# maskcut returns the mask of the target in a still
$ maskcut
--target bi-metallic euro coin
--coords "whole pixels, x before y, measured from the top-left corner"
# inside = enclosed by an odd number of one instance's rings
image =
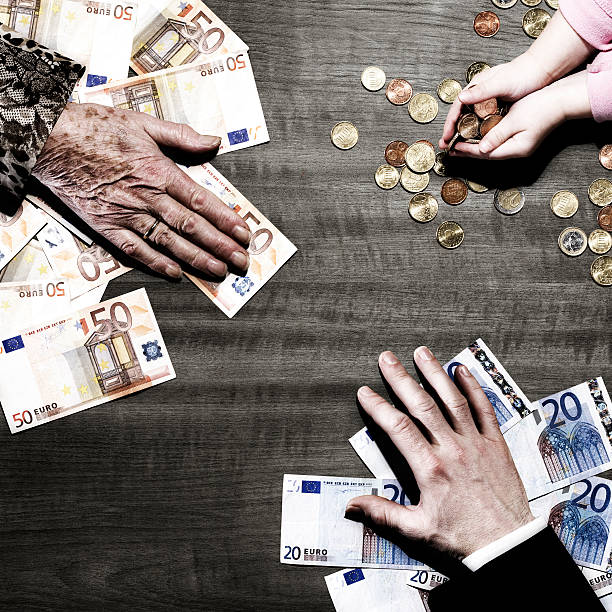
[[[415,220],[422,223],[430,222],[437,216],[438,210],[438,204],[434,196],[428,193],[419,193],[411,198],[409,205],[409,215]]]
[[[599,228],[592,231],[588,238],[588,245],[591,251],[596,254],[601,255],[608,253],[612,247],[612,234],[605,230]]]
[[[336,147],[342,150],[347,150],[352,148],[358,143],[358,130],[352,123],[345,121],[336,124],[331,132],[331,141]]]
[[[612,256],[604,255],[594,260],[591,266],[590,272],[593,279],[596,283],[602,286],[612,286]]]
[[[561,251],[566,255],[574,257],[581,255],[586,250],[588,243],[588,239],[586,234],[582,229],[575,227],[568,227],[561,232],[558,239],[558,244]]]
[[[464,230],[458,223],[451,221],[445,221],[437,229],[436,237],[439,244],[447,249],[454,249],[460,246],[464,239]]]
[[[378,186],[386,190],[393,189],[398,183],[400,179],[400,174],[397,168],[387,164],[383,164],[378,168],[375,174],[375,180]]]
[[[551,211],[558,217],[563,218],[570,218],[577,212],[579,205],[579,201],[577,197],[573,192],[566,190],[561,190],[553,195],[550,202]]]
[[[381,68],[374,66],[369,66],[362,72],[361,79],[362,84],[368,91],[377,91],[383,88],[386,81],[386,76],[384,72]]]
[[[535,7],[541,3],[543,1],[541,0],[521,0],[521,1],[525,6],[530,7]]]
[[[514,215],[521,211],[525,203],[525,194],[515,187],[507,190],[496,190],[494,197],[494,207],[501,213],[507,215]]]
[[[497,7],[503,9],[508,9],[516,5],[516,4],[518,0],[492,0],[492,3]]]

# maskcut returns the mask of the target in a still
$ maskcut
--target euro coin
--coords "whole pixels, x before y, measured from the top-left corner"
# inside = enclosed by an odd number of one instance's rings
[[[608,205],[601,209],[598,214],[598,223],[601,229],[608,231],[612,231],[612,205]]]
[[[381,68],[374,66],[369,66],[362,72],[361,79],[362,84],[368,91],[377,91],[383,88],[386,81],[386,76],[384,72]]]
[[[608,170],[612,170],[612,145],[608,144],[603,146],[599,153],[599,160],[602,166]]]
[[[496,98],[491,98],[475,104],[474,104],[473,108],[475,113],[480,119],[484,119],[490,115],[495,115],[498,111],[498,104]]]
[[[393,105],[405,105],[411,99],[413,91],[411,84],[406,80],[397,78],[391,80],[386,89],[386,97]]]
[[[413,120],[419,123],[428,123],[434,120],[438,113],[438,104],[435,98],[428,94],[424,93],[418,93],[411,98],[409,106],[409,113]]]
[[[518,213],[524,207],[525,201],[525,197],[523,192],[516,188],[512,188],[507,190],[496,190],[494,197],[494,207],[501,213],[507,215],[513,215]]]
[[[401,167],[405,165],[405,153],[408,148],[408,144],[402,141],[393,141],[386,147],[385,154],[385,159],[388,164],[397,167]]]
[[[589,186],[588,193],[590,201],[597,206],[602,207],[612,204],[612,182],[607,179],[597,179]]]
[[[428,193],[418,193],[411,198],[409,205],[409,215],[415,220],[422,223],[430,222],[437,216],[438,210],[438,204],[434,196]]]
[[[491,68],[491,66],[484,62],[479,61],[473,63],[467,68],[466,73],[466,82],[469,84],[473,79],[476,75],[487,70]]]
[[[612,286],[612,256],[604,255],[594,260],[591,266],[591,276],[596,283],[602,286]]]
[[[532,38],[538,38],[551,19],[551,15],[545,10],[537,8],[533,8],[526,13],[523,17],[522,24],[524,32]]]
[[[473,113],[468,113],[460,117],[457,126],[458,131],[462,138],[467,139],[473,139],[479,136],[479,121],[477,116]]]
[[[447,152],[440,152],[436,154],[435,162],[433,169],[435,173],[439,176],[446,176],[447,171],[445,163],[447,158]]]
[[[435,146],[430,141],[425,139],[421,139],[421,140],[414,141],[417,143],[423,143],[427,145],[433,149],[435,153]]]
[[[488,187],[476,182],[469,180],[467,180],[467,184],[470,190],[476,193],[483,193],[488,191],[489,189]]]
[[[497,7],[503,9],[508,9],[512,7],[516,4],[518,0],[492,0],[492,3]]]
[[[540,4],[542,0],[521,0],[522,3],[526,6],[530,7],[534,7]]]
[[[444,102],[449,104],[455,101],[457,97],[462,90],[461,84],[457,80],[446,78],[438,85],[437,92],[438,97]]]
[[[553,195],[550,202],[551,211],[558,217],[563,218],[570,218],[578,211],[579,203],[577,196],[573,192],[565,190],[561,190]]]
[[[404,167],[401,172],[400,179],[400,183],[405,190],[412,193],[417,193],[426,189],[429,184],[430,178],[429,173],[413,173],[408,167]]]
[[[378,168],[375,174],[375,179],[378,186],[383,189],[388,190],[393,189],[398,183],[400,179],[400,174],[396,167],[385,164]]]
[[[416,142],[407,149],[405,156],[406,165],[414,172],[420,173],[429,172],[433,167],[435,163],[435,151],[432,146],[424,142]]]
[[[468,186],[462,179],[452,178],[444,182],[441,191],[442,198],[448,205],[458,205],[465,201],[468,195]]]
[[[464,239],[464,230],[458,223],[451,221],[445,221],[437,229],[436,237],[439,244],[447,249],[454,249],[460,246]]]
[[[352,148],[358,143],[358,130],[351,122],[343,121],[335,125],[331,132],[331,141],[336,147],[342,150],[347,150]]]
[[[588,236],[588,246],[593,253],[600,255],[606,254],[612,247],[612,234],[602,229],[596,229]]]
[[[503,118],[502,116],[497,114],[493,114],[485,118],[482,122],[480,126],[480,135],[484,138]]]
[[[476,15],[474,22],[474,29],[477,34],[482,37],[492,37],[499,31],[500,25],[500,20],[496,13],[489,11],[483,11]]]
[[[546,0],[546,4],[551,8],[555,10],[557,10],[559,7],[559,0]]]
[[[582,229],[575,227],[570,227],[563,230],[560,234],[558,240],[558,244],[561,251],[565,254],[573,257],[581,255],[586,250],[588,242],[586,234]]]

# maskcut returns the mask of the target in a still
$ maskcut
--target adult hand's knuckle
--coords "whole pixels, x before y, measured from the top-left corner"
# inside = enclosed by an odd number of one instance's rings
[[[138,247],[134,239],[129,238],[125,238],[119,242],[118,246],[122,252],[131,257],[135,256],[138,252]]]
[[[165,248],[171,248],[174,243],[174,237],[171,231],[167,227],[163,226],[158,229],[155,235],[154,239],[156,243]]]
[[[193,213],[186,213],[179,219],[178,224],[178,228],[180,233],[186,235],[190,235],[194,233],[196,229],[197,225],[197,219]]]
[[[468,406],[466,398],[460,397],[462,398],[452,398],[448,399],[445,403],[447,408],[452,412],[460,412],[465,410]]]
[[[414,425],[410,417],[404,414],[400,413],[394,417],[390,424],[390,433],[395,436],[400,438],[409,436],[411,432]]]
[[[432,397],[424,392],[415,395],[412,404],[415,410],[421,414],[426,414],[432,412],[436,408],[436,404]]]

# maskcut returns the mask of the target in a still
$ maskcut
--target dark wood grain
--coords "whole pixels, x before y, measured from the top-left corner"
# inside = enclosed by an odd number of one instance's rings
[[[485,41],[472,30],[473,15],[492,6],[488,1],[411,1],[211,0],[210,5],[249,44],[272,143],[222,157],[215,165],[300,247],[298,253],[234,320],[229,320],[187,281],[176,286],[136,271],[110,284],[108,297],[146,286],[177,371],[176,381],[15,436],[0,427],[0,492],[1,608],[17,610],[215,610],[292,611],[333,610],[322,578],[332,569],[283,566],[278,562],[282,476],[284,472],[363,476],[369,475],[346,441],[361,425],[354,401],[355,388],[366,382],[380,389],[376,365],[377,354],[388,347],[410,362],[412,348],[427,342],[444,360],[481,335],[532,399],[610,371],[610,292],[593,284],[588,271],[593,257],[565,258],[555,244],[565,222],[552,216],[547,202],[557,189],[570,188],[580,196],[580,210],[571,222],[589,231],[595,227],[596,211],[586,197],[588,183],[606,173],[597,162],[598,145],[611,135],[601,127],[583,123],[559,132],[532,163],[484,170],[523,185],[528,201],[520,215],[504,218],[493,209],[492,194],[472,195],[458,209],[442,204],[438,220],[455,219],[465,227],[466,241],[455,253],[442,250],[435,241],[436,223],[416,225],[407,214],[408,195],[399,187],[387,194],[377,188],[372,177],[390,140],[438,139],[447,106],[431,126],[412,123],[406,108],[390,106],[383,93],[369,94],[358,79],[365,65],[379,64],[390,77],[408,77],[416,91],[432,92],[443,77],[462,79],[471,61],[503,62],[525,49],[530,41],[519,28],[523,5],[499,13],[503,23],[499,35]],[[339,120],[352,120],[362,135],[357,148],[345,153],[330,146],[329,131]],[[430,190],[438,195],[442,180],[433,175]]]

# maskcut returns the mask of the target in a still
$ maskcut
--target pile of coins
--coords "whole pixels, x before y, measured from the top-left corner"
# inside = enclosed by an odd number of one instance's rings
[[[521,0],[522,4],[530,8],[524,15],[522,21],[522,29],[530,38],[537,38],[542,32],[548,24],[551,19],[551,15],[545,10],[541,8],[534,8],[541,4],[543,0]],[[473,22],[474,31],[480,36],[486,38],[492,37],[500,30],[501,24],[499,16],[494,11],[486,10],[477,14]],[[492,0],[492,2],[497,8],[504,9],[509,9],[516,5],[519,0]],[[559,0],[546,0],[546,4],[555,11],[559,6]]]

